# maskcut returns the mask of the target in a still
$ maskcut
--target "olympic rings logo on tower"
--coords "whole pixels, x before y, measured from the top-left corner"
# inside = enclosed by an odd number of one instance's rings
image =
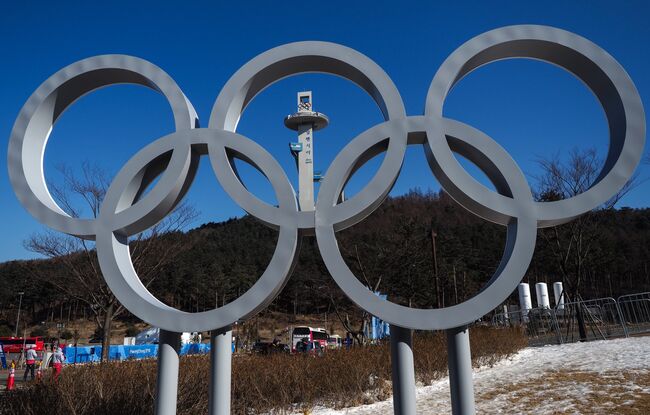
[[[564,223],[602,204],[620,190],[631,177],[640,160],[645,141],[645,115],[638,91],[621,65],[599,46],[573,33],[546,26],[520,25],[496,29],[475,37],[453,52],[444,62],[430,83],[423,116],[407,116],[400,94],[387,74],[369,58],[343,45],[321,42],[298,42],[277,47],[259,55],[238,70],[225,85],[214,104],[207,129],[198,127],[197,112],[172,78],[155,65],[135,57],[120,55],[95,56],[69,65],[50,77],[31,95],[20,112],[11,134],[8,153],[9,178],[22,205],[38,220],[53,229],[82,238],[95,240],[100,266],[108,286],[123,305],[142,320],[171,332],[204,331],[226,327],[259,312],[277,295],[287,281],[298,254],[300,234],[314,233],[325,264],[337,284],[358,306],[392,324],[413,329],[446,329],[466,325],[494,309],[513,291],[527,270],[534,250],[537,228]],[[356,278],[343,260],[334,233],[361,221],[383,202],[399,175],[408,145],[422,145],[434,175],[448,194],[473,214],[507,227],[506,248],[500,266],[481,292],[461,304],[439,309],[414,309],[379,299]],[[480,66],[506,58],[532,58],[555,64],[574,74],[594,92],[605,112],[610,128],[610,146],[603,169],[594,184],[583,194],[556,202],[536,202],[521,169],[495,140],[469,125],[444,117],[442,111],[447,92],[463,77]],[[139,280],[131,262],[127,238],[158,223],[175,208],[191,186],[201,156],[208,156],[221,186],[240,207],[280,233],[270,264],[255,284],[243,295],[227,305],[207,312],[189,313],[171,308],[154,297]],[[108,190],[96,220],[69,217],[54,201],[44,180],[43,159],[47,139],[59,116],[78,98],[98,88],[119,83],[140,84],[160,92],[171,105],[176,131],[151,143],[135,154],[117,174]],[[307,72],[320,72],[338,75],[358,85],[374,99],[385,120],[351,140],[330,165],[320,188],[314,211],[299,211],[291,183],[277,161],[261,146],[235,131],[244,109],[259,92],[284,77]],[[238,178],[230,157],[243,158],[268,178],[274,190],[279,206],[272,206],[249,192]],[[378,172],[357,195],[339,204],[339,197],[347,180],[367,159],[380,152],[386,153]],[[471,177],[452,154],[459,153],[477,165],[495,185],[496,193]],[[158,176],[158,181],[147,194],[140,194]]]

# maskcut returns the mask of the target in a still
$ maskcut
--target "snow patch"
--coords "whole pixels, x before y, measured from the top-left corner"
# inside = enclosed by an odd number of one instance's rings
[[[633,380],[623,378],[623,374],[650,373],[650,336],[528,348],[522,350],[511,358],[502,361],[491,367],[482,367],[474,371],[475,394],[478,398],[477,413],[504,414],[517,414],[524,413],[551,414],[561,410],[565,413],[580,413],[575,401],[588,397],[603,398],[602,406],[614,409],[613,404],[606,401],[614,393],[619,393],[621,397],[630,395],[650,394],[650,389],[645,385],[636,385]],[[417,414],[428,415],[450,413],[449,378],[442,378],[430,385],[416,388]],[[339,410],[319,407],[312,411],[312,415],[366,415],[389,414],[393,412],[392,399],[377,403]],[[545,377],[555,372],[564,374],[562,391],[553,390],[553,399],[545,387]],[[536,399],[523,399],[527,405],[535,404],[534,408],[521,406],[522,394]],[[579,380],[582,372],[592,378],[592,382]],[[617,384],[616,392],[608,387],[608,383]],[[634,399],[620,402],[634,405]],[[600,383],[594,383],[593,378],[599,379]],[[571,379],[574,372],[576,379]]]

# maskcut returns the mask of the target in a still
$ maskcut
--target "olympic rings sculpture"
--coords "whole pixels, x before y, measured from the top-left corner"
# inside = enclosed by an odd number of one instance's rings
[[[321,255],[332,277],[351,300],[368,312],[388,322],[405,328],[435,330],[464,326],[491,311],[512,292],[526,272],[534,250],[537,228],[565,223],[603,203],[618,192],[631,177],[640,160],[645,142],[645,114],[637,89],[621,65],[599,46],[573,33],[547,26],[519,25],[492,30],[467,41],[444,61],[429,87],[423,116],[407,116],[400,94],[387,74],[368,57],[341,45],[322,42],[298,42],[277,47],[259,55],[239,69],[225,85],[214,104],[207,129],[198,127],[197,112],[172,78],[155,65],[135,57],[120,55],[96,56],[71,64],[50,77],[28,98],[12,129],[8,152],[8,166],[11,183],[20,202],[39,221],[56,230],[95,241],[100,265],[108,286],[123,305],[142,320],[171,332],[204,331],[226,327],[261,311],[283,288],[297,259],[300,234],[310,233],[316,236]],[[379,299],[356,278],[345,263],[338,248],[335,232],[360,222],[383,202],[399,175],[407,145],[422,144],[432,172],[449,195],[473,214],[507,227],[507,240],[502,261],[484,289],[459,305],[438,309],[414,309]],[[479,66],[507,58],[530,58],[552,63],[574,74],[592,90],[603,107],[609,126],[610,144],[606,161],[595,183],[585,192],[569,199],[542,203],[535,201],[523,173],[505,150],[486,134],[461,122],[444,117],[442,111],[446,95],[457,82]],[[207,312],[189,313],[171,308],[154,297],[139,280],[129,256],[128,238],[156,224],[171,212],[188,191],[202,155],[208,155],[218,181],[233,200],[247,212],[279,232],[278,242],[268,268],[247,292],[229,304]],[[119,83],[140,84],[160,92],[171,105],[176,131],[147,145],[128,161],[111,183],[96,220],[69,217],[54,201],[44,180],[43,159],[47,139],[58,117],[79,97],[96,89]],[[339,153],[327,171],[313,212],[299,211],[291,183],[277,161],[262,146],[235,132],[244,109],[259,92],[284,77],[307,72],[320,72],[338,75],[358,85],[373,98],[386,120],[357,136]],[[249,192],[237,177],[232,158],[244,159],[268,178],[275,192],[279,206],[268,205]],[[369,159],[382,152],[386,153],[378,172],[357,195],[339,204],[339,197],[349,177]],[[497,192],[482,185],[464,170],[452,153],[457,152],[478,166],[493,183]],[[158,182],[143,196],[143,190],[159,176]]]

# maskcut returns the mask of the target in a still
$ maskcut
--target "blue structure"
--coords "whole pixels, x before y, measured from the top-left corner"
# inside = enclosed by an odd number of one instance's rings
[[[371,324],[371,328],[370,339],[375,340],[383,339],[390,336],[390,327],[388,323],[372,315]],[[377,291],[375,293],[379,298],[383,300],[387,300],[387,295],[381,293]]]
[[[144,345],[129,345],[125,346],[119,345],[111,345],[109,351],[109,360],[115,360],[119,361],[128,360],[136,360],[150,358],[156,358],[158,351],[158,344],[146,344]],[[85,363],[98,362],[101,360],[102,346],[81,346],[79,347],[66,347],[64,352],[66,359],[66,363]],[[210,353],[210,344],[186,344],[181,346],[180,355],[204,354]]]
[[[0,343],[0,363],[3,369],[7,369],[6,358],[3,348],[3,345],[4,344]]]

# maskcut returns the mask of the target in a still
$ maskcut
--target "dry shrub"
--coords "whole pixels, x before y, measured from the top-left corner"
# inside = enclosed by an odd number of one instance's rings
[[[269,356],[250,355],[234,356],[233,363],[232,414],[251,414],[309,409],[315,405],[343,407],[385,399],[390,396],[390,352],[388,343],[375,346],[359,347],[349,350],[331,351],[321,358],[277,354]],[[128,362],[66,367],[59,382],[49,380],[4,394],[0,407],[0,415],[68,415],[151,414],[155,395],[156,361],[133,361]],[[207,356],[191,356],[182,358],[179,383],[178,414],[185,415],[207,412],[207,401],[209,361]],[[471,338],[474,365],[490,365],[514,353],[528,343],[521,332],[509,329],[493,329],[473,327]],[[443,333],[419,333],[414,340],[416,381],[427,384],[446,375],[447,365],[446,341]]]

